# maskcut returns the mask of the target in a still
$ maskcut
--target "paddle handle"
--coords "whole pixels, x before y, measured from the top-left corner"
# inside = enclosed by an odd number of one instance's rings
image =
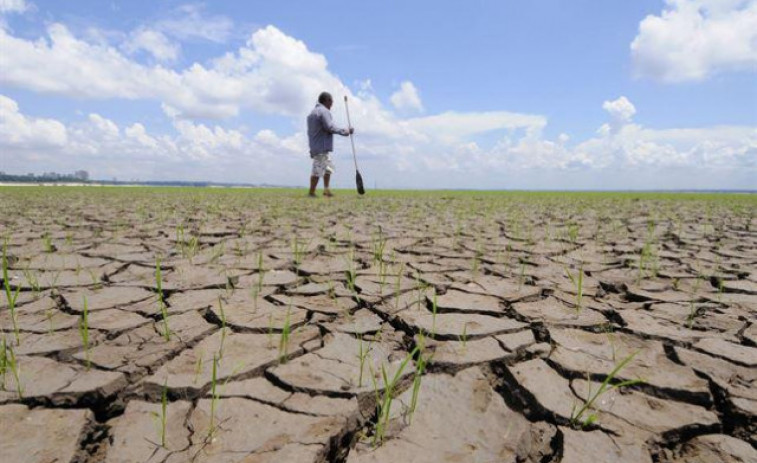
[[[356,158],[356,154],[353,136],[352,132],[349,135],[352,149],[353,159],[355,166],[356,172],[358,169]],[[348,98],[345,94],[344,99],[345,105],[347,118],[348,122],[348,129],[352,129],[348,104]]]

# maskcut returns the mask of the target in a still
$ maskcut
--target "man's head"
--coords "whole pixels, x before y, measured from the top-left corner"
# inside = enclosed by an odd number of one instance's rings
[[[330,109],[333,103],[333,99],[330,93],[326,92],[322,92],[319,96],[318,98],[318,102],[323,105],[327,108]]]

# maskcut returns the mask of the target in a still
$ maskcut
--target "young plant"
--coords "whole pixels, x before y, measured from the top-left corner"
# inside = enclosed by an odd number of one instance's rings
[[[160,262],[160,257],[156,261],[156,268],[155,275],[157,292],[159,309],[161,313],[164,326],[164,330],[163,334],[167,342],[170,341],[170,330],[168,322],[168,317],[169,317],[166,304],[165,304],[162,287],[162,274]]]
[[[53,317],[55,313],[54,309],[50,308],[45,310],[45,315],[48,321],[49,326],[48,327],[48,334],[52,335],[54,331],[54,326]]]
[[[386,263],[382,260],[379,264],[379,276],[380,290],[380,294],[383,298],[384,294],[384,288],[386,284],[387,276],[387,267]]]
[[[193,384],[196,384],[199,378],[199,376],[203,370],[203,357],[204,353],[200,348],[198,355],[197,361],[195,364],[195,373],[193,381]]]
[[[590,425],[597,420],[597,413],[591,413],[583,420],[584,414],[589,410],[593,409],[593,405],[599,397],[608,392],[621,387],[634,385],[644,382],[639,379],[627,380],[614,384],[610,384],[618,373],[641,351],[636,351],[617,364],[614,369],[610,372],[597,390],[593,392],[590,389],[587,395],[588,399],[583,406],[576,410],[575,405],[571,415],[571,424],[575,425],[580,424],[585,427]],[[588,382],[589,386],[592,383]]]
[[[575,244],[577,240],[579,231],[579,229],[578,225],[574,223],[570,223],[568,227],[568,232],[569,240],[571,244]]]
[[[298,272],[304,258],[305,253],[310,242],[301,242],[297,236],[292,237],[292,246],[293,258],[296,270]]]
[[[379,226],[378,237],[373,243],[373,257],[374,265],[380,265],[383,261],[383,257],[385,249],[386,243],[386,238],[384,237],[380,227]]]
[[[400,266],[397,272],[395,283],[395,308],[398,308],[399,300],[401,285],[401,278],[404,271],[405,263],[403,262]]]
[[[422,377],[425,372],[427,364],[433,356],[433,354],[424,357],[425,347],[425,338],[422,333],[419,333],[417,350],[418,354],[418,358],[416,364],[416,369],[414,374],[412,394],[411,399],[411,403],[408,410],[410,423],[412,423],[412,418],[416,409],[418,400],[419,393],[422,381]]]
[[[11,321],[12,321],[16,345],[20,345],[20,340],[19,329],[17,321],[17,315],[15,306],[20,290],[20,286],[14,291],[11,289],[8,270],[7,245],[7,239],[3,246],[2,267],[3,285],[10,313]]]
[[[49,232],[45,232],[42,239],[43,239],[43,243],[44,249],[46,253],[52,253],[55,251],[55,247],[52,243],[52,238]]]
[[[420,310],[422,306],[422,303],[425,297],[426,291],[426,287],[420,276],[420,271],[416,271],[416,286],[417,296],[416,305],[418,310]]]
[[[467,333],[467,326],[467,322],[463,324],[463,329],[461,334],[458,338],[459,340],[462,344],[463,350],[467,349],[467,342],[468,338]]]
[[[525,274],[526,262],[527,262],[525,258],[519,258],[520,264],[521,264],[520,268],[519,283],[519,287],[518,291],[519,291],[523,288],[522,287],[525,282]]]
[[[359,374],[358,383],[358,387],[362,387],[363,374],[364,370],[364,365],[367,357],[370,352],[372,347],[370,342],[368,343],[367,348],[364,346],[362,334],[358,336],[359,343],[358,358],[360,367]]]
[[[16,391],[18,395],[19,399],[23,399],[23,386],[21,382],[20,375],[20,368],[14,351],[12,346],[4,344],[5,369],[6,371],[9,369],[13,375],[16,385]]]
[[[697,293],[702,280],[701,276],[697,276],[696,281],[692,290],[691,295],[691,299],[689,303],[690,307],[690,312],[687,318],[688,328],[692,330],[694,320],[697,315],[698,311],[696,305],[696,293]]]
[[[355,258],[355,251],[354,247],[350,247],[350,250],[346,259],[348,268],[346,273],[348,289],[353,293],[355,297],[359,300],[359,296],[357,290],[356,284],[355,284],[357,275],[356,273]]]
[[[280,337],[279,344],[279,363],[286,363],[288,354],[288,350],[290,337],[290,319],[291,305],[287,310],[284,323]],[[290,305],[291,303],[291,298],[290,300]]]
[[[258,252],[258,260],[257,264],[258,270],[257,275],[258,273],[257,292],[259,295],[262,290],[262,288],[265,275],[265,271],[263,265],[263,257],[262,252]]]
[[[210,441],[212,440],[216,430],[215,421],[215,415],[217,403],[219,397],[217,389],[217,371],[219,359],[215,354],[213,360],[212,368],[211,385],[211,399],[210,422],[207,436],[207,440]]]
[[[210,261],[210,263],[216,263],[222,258],[225,253],[225,243],[226,242],[222,241],[215,247],[214,247],[212,255]]]
[[[472,265],[471,272],[474,276],[478,275],[480,268],[481,260],[483,253],[481,245],[479,243],[476,250],[472,261]]]
[[[222,358],[223,354],[223,348],[225,340],[227,327],[225,312],[223,306],[222,298],[219,295],[218,299],[219,309],[222,327],[221,330],[221,339],[219,351],[219,358]]]
[[[161,444],[160,445],[164,448],[166,448],[166,436],[167,414],[167,389],[167,379],[166,379],[163,386],[162,390],[161,399],[161,413],[153,412],[152,413],[153,418],[158,422],[158,432],[160,439]]]
[[[565,272],[571,281],[574,286],[576,290],[576,311],[579,313],[582,307],[583,291],[583,280],[584,276],[583,267],[583,263],[581,263],[576,276],[572,275],[565,267]]]
[[[80,318],[79,323],[79,333],[82,340],[85,352],[85,357],[86,369],[89,370],[91,365],[90,356],[90,338],[89,334],[88,313],[88,307],[87,298],[83,296],[83,311]]]
[[[3,336],[2,340],[2,344],[0,344],[0,377],[2,378],[2,382],[0,382],[0,390],[5,390],[6,379],[6,375],[8,368],[8,348],[7,343],[5,338]]]
[[[384,363],[381,367],[381,373],[384,387],[383,396],[380,395],[375,379],[375,375],[372,374],[374,385],[374,391],[377,398],[378,410],[375,427],[373,441],[374,446],[380,445],[383,442],[391,413],[391,408],[394,398],[394,393],[404,370],[409,362],[415,355],[418,351],[417,346],[413,351],[406,356],[399,366],[390,382]]]
[[[31,269],[27,267],[22,270],[22,272],[27,282],[30,286],[35,297],[39,296],[42,290],[41,284],[40,284],[39,280],[36,275]]]

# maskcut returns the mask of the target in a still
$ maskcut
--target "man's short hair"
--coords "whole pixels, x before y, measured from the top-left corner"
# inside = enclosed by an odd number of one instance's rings
[[[322,92],[319,96],[318,98],[318,102],[322,104],[324,104],[328,101],[332,101],[333,103],[333,99],[330,93],[326,92]]]

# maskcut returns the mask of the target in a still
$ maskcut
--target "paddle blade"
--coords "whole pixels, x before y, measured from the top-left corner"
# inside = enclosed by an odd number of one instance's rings
[[[356,179],[357,191],[359,195],[361,195],[365,194],[365,192],[363,184],[363,180],[361,175],[358,170],[357,172],[356,170]]]

